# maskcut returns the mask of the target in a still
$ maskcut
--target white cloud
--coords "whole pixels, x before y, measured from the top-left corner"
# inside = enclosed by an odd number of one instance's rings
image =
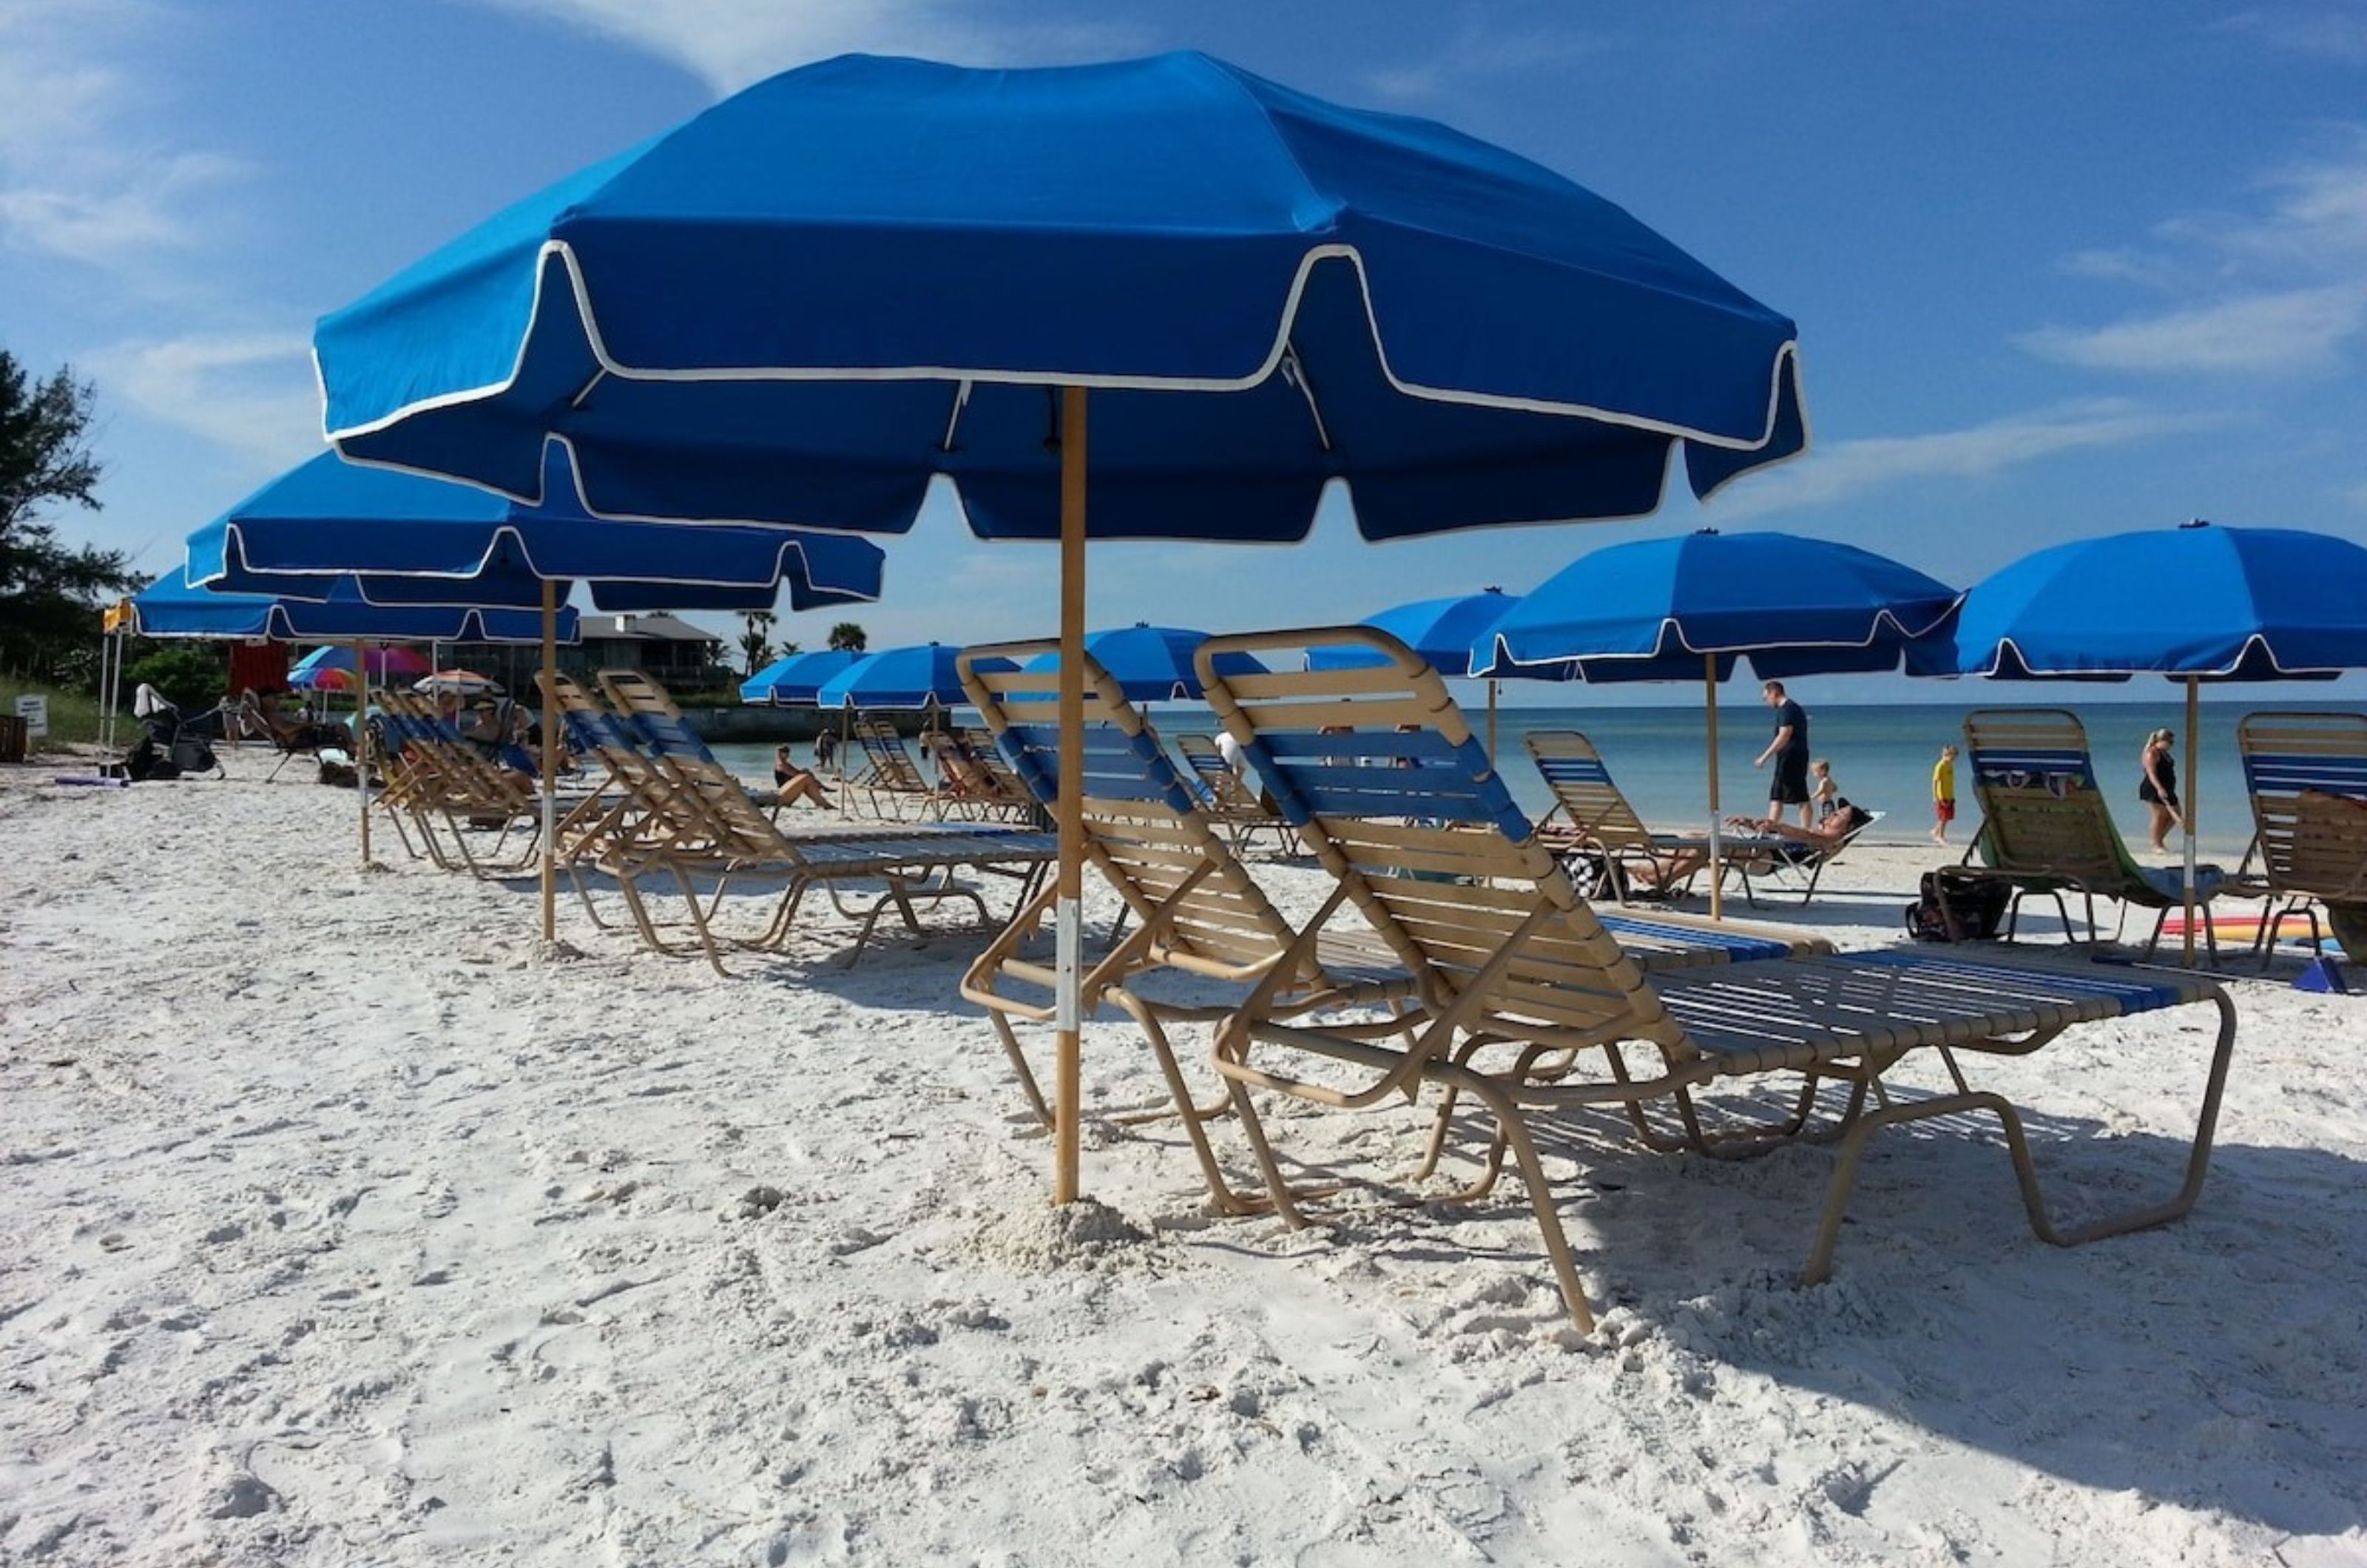
[[[214,333],[120,344],[93,352],[87,367],[109,398],[119,398],[150,419],[196,434],[242,457],[260,473],[278,471],[322,448],[320,402],[308,339],[299,333]]]
[[[1560,67],[1600,48],[1600,40],[1588,35],[1552,28],[1503,28],[1479,10],[1466,10],[1452,36],[1418,60],[1368,73],[1367,85],[1381,96],[1405,102],[1434,100],[1515,73]]]
[[[2241,12],[2220,23],[2218,30],[2250,33],[2279,48],[2343,62],[2367,62],[2367,17],[2353,9],[2276,7]]]
[[[845,52],[908,54],[980,66],[1102,58],[1139,50],[1139,34],[1114,24],[1042,25],[1000,24],[980,18],[980,6],[957,0],[485,0],[508,10],[556,19],[627,43],[686,68],[721,95],[792,66]]]
[[[2221,423],[2216,416],[2159,413],[2117,400],[2095,400],[2016,415],[1965,429],[1905,436],[1842,440],[1812,446],[1805,457],[1722,492],[1706,506],[1713,521],[1720,525],[1772,513],[1835,503],[1885,489],[1930,479],[1978,479],[2069,451],[2130,445]]]
[[[2018,344],[2042,357],[2092,369],[2146,372],[2287,373],[2325,368],[2339,362],[2342,349],[2367,321],[2367,290],[2354,285],[2252,295],[2093,329],[2078,330],[2051,326],[2022,334]]]
[[[134,276],[149,269],[157,252],[191,249],[204,242],[204,219],[217,208],[223,186],[243,173],[243,164],[216,152],[183,146],[144,123],[168,90],[130,63],[135,52],[170,39],[179,18],[149,0],[11,0],[0,7],[0,243]]]

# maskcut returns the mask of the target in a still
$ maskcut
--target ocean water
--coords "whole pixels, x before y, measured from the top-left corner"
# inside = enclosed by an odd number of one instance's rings
[[[2060,705],[2077,711],[2086,728],[2098,774],[2131,850],[2150,862],[2146,807],[2136,797],[2144,738],[2156,727],[2180,731],[2178,762],[2185,768],[2184,694],[2166,683],[2164,699],[2157,703],[2081,703],[2024,689],[1980,702],[1841,705],[1809,710],[1812,755],[1829,760],[1840,795],[1886,817],[1871,832],[1877,840],[1914,840],[1931,829],[1930,773],[1942,743],[1963,744],[1963,716],[1975,707]],[[1677,828],[1707,818],[1705,730],[1700,705],[1591,706],[1582,705],[1502,707],[1498,714],[1498,754],[1517,801],[1535,817],[1549,807],[1550,797],[1523,746],[1531,730],[1580,728],[1596,744],[1617,784],[1648,823]],[[2242,715],[2259,710],[2344,707],[2339,704],[2206,699],[2201,706],[2199,828],[2204,855],[2232,866],[2250,839],[2251,826],[2234,737]],[[1768,776],[1751,763],[1772,732],[1772,713],[1755,701],[1720,705],[1721,805],[1727,815],[1763,813]],[[1162,733],[1214,732],[1214,719],[1203,704],[1158,704],[1152,717]],[[770,747],[725,746],[718,753],[743,775],[770,777]],[[1950,840],[1961,847],[1978,824],[1967,770],[1959,762],[1959,816]],[[1485,736],[1485,712],[1476,705],[1466,711],[1476,733]],[[957,709],[956,722],[975,723],[975,714]]]

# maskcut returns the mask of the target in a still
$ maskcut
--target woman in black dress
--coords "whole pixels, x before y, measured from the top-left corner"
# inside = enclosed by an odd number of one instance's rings
[[[2173,752],[2174,731],[2158,728],[2148,736],[2141,758],[2141,780],[2137,796],[2149,807],[2152,847],[2157,853],[2168,853],[2167,834],[2181,823]]]

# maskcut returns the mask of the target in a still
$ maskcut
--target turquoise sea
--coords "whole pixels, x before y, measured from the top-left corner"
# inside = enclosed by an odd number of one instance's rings
[[[1521,739],[1532,729],[1580,728],[1595,742],[1621,787],[1649,823],[1675,827],[1706,818],[1704,725],[1701,706],[1598,706],[1572,705],[1503,707],[1498,715],[1499,753],[1516,798],[1535,816],[1550,801]],[[1907,840],[1927,833],[1931,826],[1930,772],[1942,743],[1962,743],[1963,716],[1974,706],[2048,706],[2043,699],[1992,700],[1983,702],[1839,705],[1809,710],[1812,752],[1829,761],[1841,795],[1886,816],[1873,831],[1875,840]],[[2145,807],[2135,797],[2143,739],[2155,728],[2184,728],[2183,694],[2171,688],[2160,703],[2057,703],[2080,714],[2099,773],[2132,851],[2149,861]],[[2266,708],[2349,707],[2349,704],[2205,700],[2202,705],[2199,821],[2203,852],[2232,865],[2252,831],[2234,739],[2241,716]],[[1766,774],[1750,764],[1770,734],[1772,715],[1754,703],[1720,708],[1722,804],[1727,814],[1758,814],[1765,808]],[[1214,728],[1203,705],[1176,702],[1157,705],[1154,720],[1168,736]],[[769,777],[770,746],[724,746],[718,754],[744,775]],[[1977,819],[1966,772],[1959,765],[1959,817],[1951,841],[1965,842]],[[1484,735],[1485,711],[1467,709],[1475,731]],[[957,722],[976,722],[968,710],[957,710]],[[2179,760],[2184,765],[2186,737],[2180,732]]]

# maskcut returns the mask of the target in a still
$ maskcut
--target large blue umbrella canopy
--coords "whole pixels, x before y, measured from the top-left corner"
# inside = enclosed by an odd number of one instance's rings
[[[786,588],[792,611],[876,600],[880,591],[884,554],[869,541],[838,535],[744,525],[631,524],[592,519],[564,492],[545,508],[528,508],[475,487],[350,464],[324,452],[263,487],[191,536],[188,547],[191,579],[221,589],[321,598],[332,574],[356,574],[362,595],[375,603],[537,606],[546,580],[558,582],[560,598],[579,580],[603,609],[770,609]]]
[[[317,326],[329,437],[348,458],[471,479],[528,502],[541,500],[545,440],[565,444],[586,504],[602,516],[744,519],[875,532],[909,529],[933,475],[947,475],[980,536],[1062,539],[1062,644],[1081,648],[1086,537],[1299,539],[1331,482],[1346,482],[1360,531],[1377,539],[1488,524],[1638,515],[1656,507],[1674,446],[1697,494],[1805,446],[1794,327],[1617,208],[1539,165],[1430,122],[1334,107],[1196,53],[1059,70],[969,71],[918,61],[845,57],[775,77],[504,210]],[[1075,1194],[1082,720],[1073,659],[1060,678],[1057,1196]]]
[[[1093,536],[1290,540],[1305,536],[1327,481],[1348,480],[1360,528],[1376,539],[1483,524],[1637,515],[1658,505],[1670,445],[1682,444],[1695,492],[1803,447],[1793,326],[1619,209],[1553,171],[1434,123],[1330,105],[1197,53],[1056,70],[974,71],[909,60],[844,57],[778,75],[504,210],[318,325],[330,437],[347,457],[472,479],[528,503],[542,501],[544,437],[565,439],[589,505],[602,515],[749,519],[874,531],[909,528],[932,473],[952,476],[972,528],[983,536],[1057,536],[1059,470],[1048,387],[1094,388]]]
[[[164,638],[318,640],[538,642],[542,635],[538,612],[433,605],[380,605],[367,602],[351,578],[335,581],[323,600],[285,599],[261,594],[218,592],[188,581],[184,569],[176,566],[153,584],[130,597],[134,629],[142,636]],[[559,614],[559,640],[572,644],[579,640],[576,615],[571,607]]]
[[[1523,674],[1537,669],[1591,681],[1703,680],[1713,658],[1721,681],[1745,654],[1763,678],[1897,669],[1908,642],[1940,623],[1959,597],[1956,591],[1912,568],[1852,546],[1776,532],[1727,533],[1704,529],[1682,536],[1615,545],[1586,554],[1526,595],[1487,633],[1472,657],[1476,674]]]
[[[1197,699],[1203,695],[1202,683],[1194,663],[1194,653],[1209,635],[1205,631],[1139,624],[1088,633],[1083,647],[1132,703]],[[1262,663],[1247,653],[1222,654],[1217,660],[1218,672],[1227,676],[1266,672]],[[1029,661],[1025,670],[1057,670],[1059,655],[1046,654]]]
[[[966,700],[956,662],[960,651],[958,648],[932,643],[889,649],[867,655],[821,685],[815,698],[821,708],[912,708],[957,705]],[[988,670],[1014,668],[1009,660],[991,659],[980,662]]]
[[[864,657],[849,649],[824,649],[789,654],[775,660],[742,684],[739,694],[743,704],[782,705],[817,703],[821,687]]]
[[[2301,530],[2219,526],[2197,521],[2187,525],[2070,541],[2034,551],[1973,586],[1945,625],[1908,649],[1910,674],[2123,679],[2139,673],[2243,681],[2323,677],[2367,666],[2367,548],[2348,539]]]
[[[2196,922],[2199,684],[2203,682],[2330,678],[2346,670],[2367,668],[2367,547],[2332,536],[2291,529],[2222,527],[2198,520],[2175,528],[2125,533],[2050,546],[2007,566],[1967,591],[1955,615],[1908,649],[1909,673],[2019,679],[2122,680],[2146,672],[2184,680],[2187,689],[2185,799],[2181,806],[2186,913],[2185,955],[2191,960]]]
[[[1425,660],[1443,675],[1459,677],[1473,674],[1473,650],[1519,599],[1492,587],[1474,594],[1428,599],[1398,605],[1365,617],[1360,624],[1390,633]],[[1369,648],[1342,645],[1309,650],[1309,668],[1320,670],[1357,668],[1387,662],[1384,657]]]

